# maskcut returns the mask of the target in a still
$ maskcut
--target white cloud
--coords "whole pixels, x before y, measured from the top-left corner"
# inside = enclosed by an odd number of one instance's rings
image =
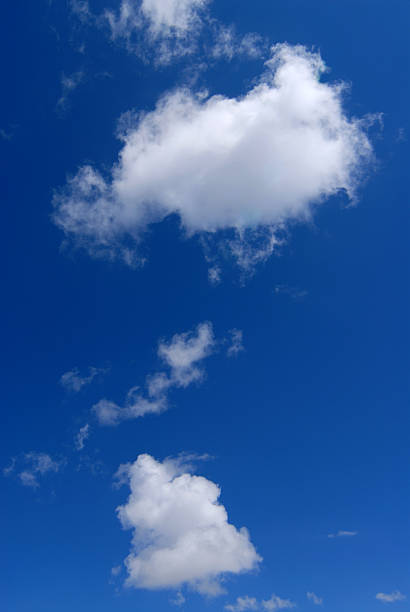
[[[171,599],[170,602],[171,604],[179,607],[184,605],[186,603],[186,599],[182,593],[180,592],[179,591],[175,597],[176,598]]]
[[[133,30],[148,27],[153,38],[186,37],[188,32],[200,25],[199,20],[201,10],[208,4],[209,0],[122,0],[118,14],[112,11],[106,11],[106,16],[110,24],[113,36],[129,36]]]
[[[307,592],[306,596],[308,597],[306,598],[316,605],[322,605],[323,603],[323,598],[317,596],[315,593],[311,592]]]
[[[84,79],[84,71],[79,71],[68,75],[63,74],[61,80],[61,84],[62,92],[60,97],[57,103],[57,108],[61,111],[67,110],[69,97],[74,90],[79,86]]]
[[[63,374],[60,379],[60,384],[67,390],[71,392],[78,392],[84,387],[90,384],[97,376],[106,372],[107,371],[101,368],[91,367],[89,369],[89,374],[84,376],[80,375],[79,369],[74,367],[74,369]]]
[[[138,395],[138,387],[132,389],[128,392],[126,402],[124,406],[120,406],[114,402],[106,399],[103,399],[93,406],[93,410],[97,417],[100,424],[107,426],[117,426],[121,421],[130,420],[144,416],[148,414],[159,414],[167,409],[167,400],[164,395],[154,400],[150,400]]]
[[[401,592],[397,590],[389,594],[381,593],[376,594],[376,599],[383,602],[384,603],[393,603],[399,601],[404,601],[407,597],[401,593]]]
[[[208,270],[208,277],[210,284],[215,286],[218,285],[221,281],[221,270],[219,266],[216,265],[211,267]]]
[[[256,568],[260,560],[245,528],[239,530],[229,523],[226,510],[218,501],[221,492],[217,485],[203,477],[191,475],[179,461],[166,460],[162,463],[147,455],[140,455],[134,463],[121,468],[121,474],[127,471],[131,492],[127,503],[118,508],[118,515],[124,528],[134,530],[131,551],[125,562],[128,572],[126,584],[137,588],[156,589],[168,588],[178,589],[183,585],[187,585],[206,595],[216,595],[222,591],[220,580],[227,574],[236,574]]]
[[[319,205],[332,195],[342,192],[354,199],[359,180],[373,153],[362,121],[348,118],[343,109],[343,88],[340,83],[332,84],[321,80],[325,66],[320,56],[301,47],[284,44],[273,47],[273,53],[259,82],[245,96],[234,98],[194,94],[189,89],[178,89],[163,97],[152,112],[138,115],[121,133],[124,146],[108,180],[93,167],[85,165],[54,198],[54,220],[67,236],[96,256],[119,257],[129,264],[138,260],[137,247],[148,227],[172,214],[176,214],[186,235],[215,236],[243,267],[248,268],[269,257],[279,240],[278,234],[288,223],[310,219],[314,205]]]
[[[211,56],[217,59],[224,59],[229,61],[235,58],[243,56],[250,58],[256,59],[261,57],[265,49],[266,45],[261,37],[254,33],[249,33],[241,37],[236,33],[234,26],[224,26],[220,24],[214,24],[214,42],[210,52]]]
[[[269,612],[275,610],[284,609],[288,609],[296,607],[296,604],[287,599],[283,599],[278,596],[273,594],[269,600],[264,600],[260,602],[255,598],[252,598],[248,596],[238,597],[235,603],[226,605],[224,608],[230,612],[241,612],[249,610],[265,610]]]
[[[258,610],[259,606],[258,602],[257,602],[256,598],[253,598],[246,596],[242,597],[238,597],[235,603],[226,605],[224,608],[230,612],[243,612],[249,610]]]
[[[146,58],[148,48],[154,52],[156,61],[161,64],[168,64],[174,59],[189,55],[195,51],[197,44],[197,38],[204,24],[202,17],[209,0],[122,0],[120,7],[117,12],[110,10],[105,12],[105,18],[108,22],[113,39],[125,39],[129,49]]]
[[[273,594],[271,598],[267,601],[263,601],[262,604],[263,608],[269,612],[272,611],[282,609],[289,609],[293,608],[297,605],[291,601],[287,599],[283,599],[278,596]]]
[[[12,461],[11,465],[7,467],[2,471],[5,476],[9,476],[14,473],[15,473],[23,485],[33,488],[38,488],[40,485],[39,478],[42,477],[48,473],[57,473],[63,465],[65,461],[53,459],[48,454],[39,452],[30,452],[24,454],[18,461],[15,457]]]
[[[329,534],[328,537],[330,539],[342,537],[354,537],[358,535],[358,532],[356,531],[351,531],[339,530],[338,532]]]
[[[228,346],[227,353],[228,357],[233,357],[244,351],[243,338],[243,331],[236,329],[232,329],[230,332],[230,345]]]
[[[174,335],[169,342],[161,341],[158,348],[158,355],[164,363],[168,370],[167,372],[161,371],[147,377],[146,381],[147,395],[143,395],[138,387],[134,387],[128,392],[125,405],[121,406],[107,399],[101,400],[92,408],[101,424],[112,426],[117,425],[122,421],[141,417],[147,414],[158,414],[168,409],[168,393],[174,387],[186,387],[190,384],[201,381],[205,373],[199,364],[212,353],[215,347],[215,340],[211,323],[206,322],[197,326],[195,331]]]
[[[91,19],[92,15],[89,6],[88,0],[70,0],[70,6],[72,13],[76,15],[80,21],[84,23]]]
[[[76,434],[75,439],[75,446],[76,450],[80,451],[83,450],[84,446],[85,446],[85,442],[88,438],[90,434],[90,427],[88,423],[87,424],[80,428],[79,432]]]
[[[158,354],[170,369],[170,380],[172,384],[184,387],[202,378],[203,373],[197,364],[212,353],[215,343],[212,326],[210,323],[202,323],[197,327],[196,334],[188,333],[178,334],[174,335],[170,342],[161,342],[158,349]]]

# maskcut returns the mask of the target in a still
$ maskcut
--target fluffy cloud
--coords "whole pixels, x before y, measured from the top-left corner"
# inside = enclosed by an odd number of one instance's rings
[[[153,111],[129,120],[121,133],[124,146],[108,180],[91,166],[84,166],[54,198],[54,220],[66,235],[97,256],[119,257],[128,262],[136,261],[135,249],[148,226],[176,213],[187,236],[231,235],[223,244],[245,268],[269,256],[278,242],[277,234],[288,222],[306,220],[311,216],[313,206],[342,191],[354,199],[359,180],[373,153],[362,121],[348,118],[342,107],[343,86],[320,81],[326,66],[320,57],[301,46],[276,45],[259,83],[241,98],[196,95],[187,89],[179,89],[163,97]]]
[[[135,463],[120,467],[121,478],[127,473],[131,490],[127,503],[118,508],[118,515],[123,527],[134,530],[131,552],[125,561],[128,572],[127,585],[139,588],[154,589],[170,588],[177,589],[186,584],[204,594],[215,595],[221,592],[220,580],[226,574],[236,574],[256,568],[260,560],[245,528],[239,530],[229,523],[226,510],[218,501],[221,492],[217,485],[203,477],[192,475],[181,462],[166,460],[162,463],[147,455],[140,455]]]
[[[389,594],[381,593],[376,594],[376,599],[383,602],[384,603],[393,603],[398,601],[402,601],[406,599],[406,596],[401,593],[401,592],[397,590]]]
[[[33,488],[38,488],[40,485],[39,479],[48,473],[57,473],[63,465],[65,461],[52,459],[48,454],[39,452],[31,452],[23,454],[19,459],[14,458],[9,466],[3,469],[3,475],[8,476],[15,474],[23,485]]]
[[[316,593],[311,592],[307,592],[306,596],[308,597],[306,598],[316,605],[322,605],[323,603],[323,598],[320,597],[315,594]]]
[[[243,612],[249,610],[265,610],[269,612],[274,610],[294,608],[296,605],[291,601],[287,599],[283,599],[278,596],[273,594],[269,600],[264,600],[260,602],[255,598],[252,598],[248,596],[238,597],[235,603],[226,605],[224,608],[230,612]]]
[[[60,379],[60,384],[67,390],[73,392],[78,392],[84,387],[90,384],[98,375],[102,374],[106,371],[100,368],[90,367],[88,375],[81,376],[78,368],[74,368],[74,369],[63,374]]]
[[[161,371],[147,377],[146,385],[147,393],[143,395],[138,387],[134,387],[128,392],[125,405],[121,406],[107,399],[100,400],[93,408],[100,424],[113,426],[118,424],[122,421],[141,417],[147,414],[158,414],[168,409],[168,392],[174,387],[186,387],[190,384],[200,381],[205,375],[200,363],[213,352],[216,343],[211,323],[206,322],[197,326],[195,331],[174,335],[170,341],[160,341],[158,349],[158,355],[169,371]]]

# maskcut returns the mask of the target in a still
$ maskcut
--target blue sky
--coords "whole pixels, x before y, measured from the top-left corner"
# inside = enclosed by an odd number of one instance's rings
[[[192,612],[291,609],[372,612],[386,608],[408,610],[410,594],[408,541],[409,265],[408,175],[410,120],[408,25],[410,9],[406,2],[301,0],[125,2],[118,0],[17,2],[9,3],[1,23],[4,91],[1,100],[0,144],[3,211],[2,390],[4,415],[1,446],[3,550],[1,579],[2,609],[12,612],[119,611],[182,609]]]

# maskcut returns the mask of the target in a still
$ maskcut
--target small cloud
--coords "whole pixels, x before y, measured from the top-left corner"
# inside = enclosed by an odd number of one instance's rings
[[[186,601],[186,599],[182,593],[180,592],[179,591],[175,597],[176,598],[171,599],[170,602],[173,605],[180,607],[184,605]]]
[[[381,593],[379,593],[375,596],[377,600],[378,600],[384,603],[393,603],[399,601],[404,601],[407,597],[399,591],[397,590],[389,594]]]
[[[68,75],[63,74],[61,78],[61,82],[62,92],[60,97],[57,103],[57,110],[62,111],[67,110],[69,97],[74,90],[79,86],[84,79],[85,74],[82,70]]]
[[[0,137],[2,140],[11,141],[13,137],[13,135],[11,132],[7,132],[7,131],[1,128],[0,131]]]
[[[243,332],[237,329],[233,329],[229,332],[231,337],[230,340],[230,344],[227,350],[227,356],[232,357],[237,356],[239,353],[244,351],[243,338]]]
[[[106,373],[107,370],[102,368],[90,367],[88,375],[81,376],[78,368],[74,368],[74,369],[63,374],[60,379],[60,383],[67,391],[74,392],[78,392],[84,387],[88,385],[98,376],[102,374]]]
[[[264,610],[268,612],[284,609],[290,609],[296,607],[295,603],[288,599],[283,599],[277,595],[273,594],[270,599],[259,602],[256,598],[247,596],[238,597],[235,603],[226,605],[224,609],[233,612],[244,612],[250,610]]]
[[[115,577],[116,577],[120,574],[122,570],[122,567],[123,566],[119,565],[114,567],[111,569],[111,575]]]
[[[81,23],[86,23],[92,18],[92,14],[90,10],[88,0],[71,0],[70,5],[71,12],[79,19]]]
[[[304,298],[308,295],[308,291],[286,285],[277,285],[274,289],[275,295],[285,295],[289,297],[294,300],[300,300]]]
[[[242,612],[250,610],[258,610],[259,606],[258,602],[256,598],[252,598],[248,596],[238,597],[234,604],[229,604],[225,606],[225,610],[227,610],[230,612]]]
[[[328,538],[333,539],[333,538],[346,537],[353,537],[358,535],[358,532],[356,531],[351,531],[339,530],[338,532],[330,534],[328,534]]]
[[[174,335],[169,341],[160,341],[158,348],[158,355],[168,371],[159,371],[146,377],[146,393],[141,392],[138,386],[134,386],[129,390],[126,398],[125,405],[121,406],[105,398],[96,403],[92,408],[101,426],[116,426],[122,421],[138,418],[148,414],[160,414],[168,409],[168,395],[170,390],[174,388],[184,388],[193,383],[201,382],[205,375],[202,365],[203,360],[212,354],[216,343],[211,322],[204,322],[192,331]]]
[[[48,473],[57,473],[66,461],[53,459],[47,454],[39,452],[30,452],[24,454],[20,459],[14,458],[9,466],[3,469],[3,476],[10,476],[14,473],[23,485],[32,488],[38,488],[40,485],[39,479]]]
[[[270,612],[275,610],[284,609],[290,609],[296,607],[296,604],[291,601],[287,599],[281,599],[278,595],[273,594],[270,600],[264,601],[262,602],[262,606],[266,611]]]
[[[208,269],[208,279],[211,285],[217,286],[216,285],[220,284],[221,280],[221,270],[219,266],[216,265]]]
[[[323,603],[323,598],[317,596],[315,593],[311,592],[307,592],[307,594],[306,595],[308,600],[312,601],[313,604],[318,605],[322,605]]]
[[[76,435],[75,438],[75,446],[76,450],[80,451],[83,450],[84,446],[85,446],[85,442],[88,438],[90,433],[90,427],[88,423],[82,427]]]

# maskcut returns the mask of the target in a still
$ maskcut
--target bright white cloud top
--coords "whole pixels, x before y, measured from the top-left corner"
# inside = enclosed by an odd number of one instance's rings
[[[219,580],[226,574],[237,574],[255,569],[261,560],[249,538],[249,534],[245,528],[239,530],[229,523],[226,510],[218,501],[221,492],[217,485],[203,477],[192,475],[181,462],[169,460],[159,462],[149,455],[140,455],[134,463],[120,468],[121,477],[127,474],[131,490],[127,503],[118,508],[118,515],[124,528],[134,530],[131,551],[125,562],[128,572],[127,585],[139,588],[154,589],[178,589],[185,584],[204,594],[215,595],[223,591]]]
[[[247,231],[267,229],[273,234],[289,222],[305,220],[311,216],[312,206],[341,191],[354,199],[358,183],[372,155],[372,149],[361,120],[349,119],[343,111],[343,85],[321,82],[325,66],[320,56],[301,47],[284,44],[275,46],[259,83],[242,98],[196,95],[187,89],[176,90],[163,97],[152,112],[141,115],[121,133],[123,144],[118,163],[113,167],[111,177],[106,178],[91,166],[84,166],[55,197],[55,223],[70,237],[94,255],[120,257],[129,262],[135,260],[135,249],[149,226],[173,214],[178,215],[183,230],[188,236],[232,230],[241,238]],[[273,238],[265,252],[266,256],[271,253],[275,243]]]

